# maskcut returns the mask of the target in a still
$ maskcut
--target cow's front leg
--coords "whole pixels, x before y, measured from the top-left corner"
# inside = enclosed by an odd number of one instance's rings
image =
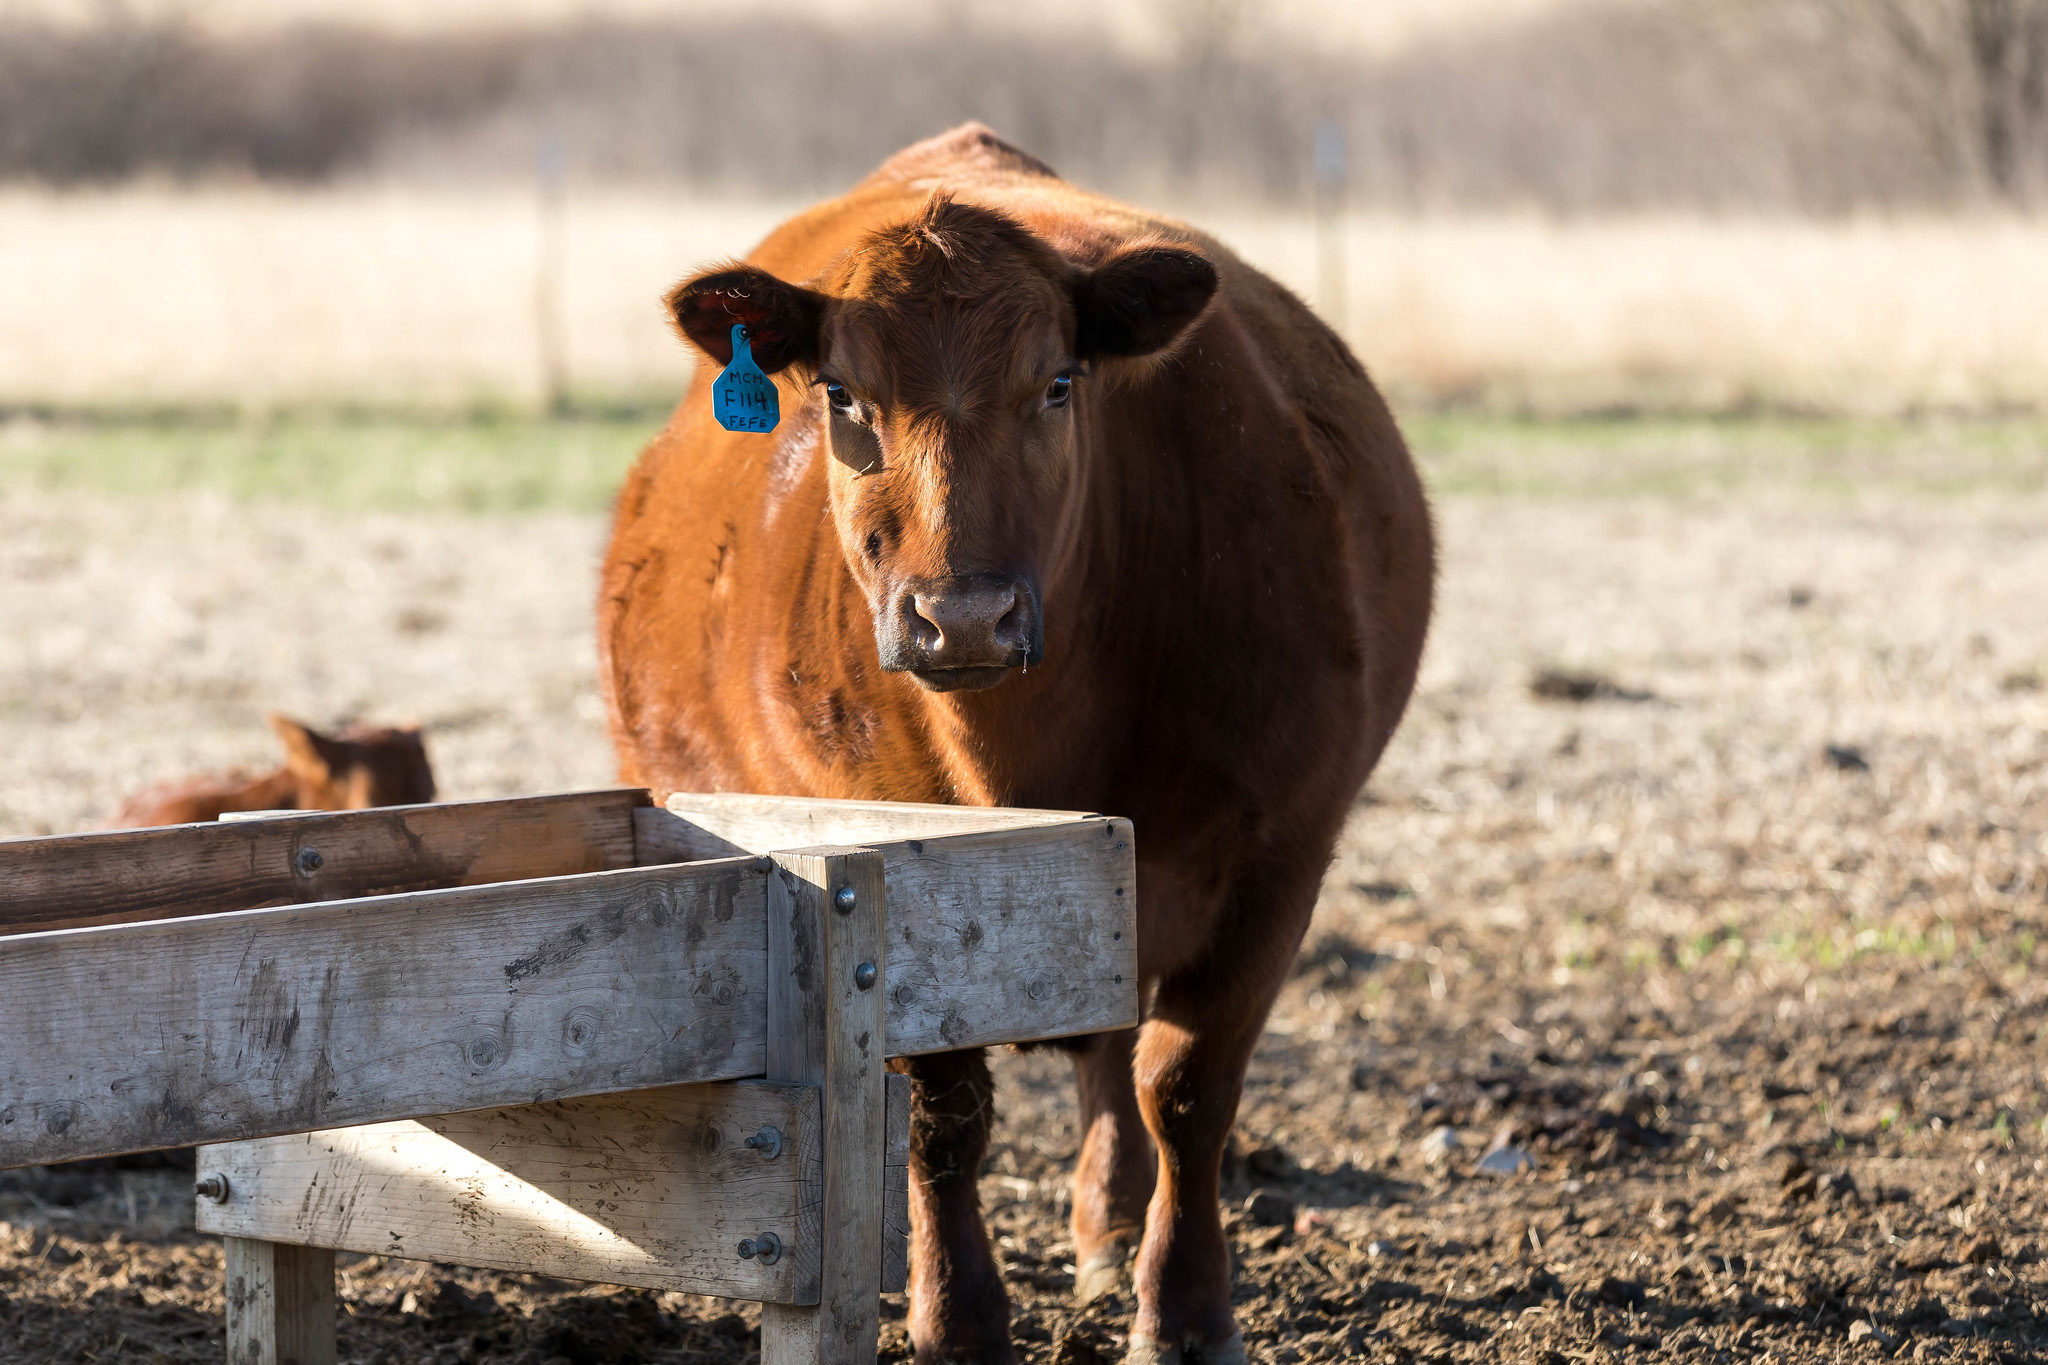
[[[1216,934],[1199,959],[1162,980],[1135,1050],[1134,1073],[1142,1112],[1158,1148],[1158,1171],[1134,1276],[1137,1302],[1127,1365],[1243,1365],[1247,1356],[1230,1307],[1230,1258],[1218,1208],[1221,1159],[1234,1122],[1248,1061],[1313,910],[1316,879],[1245,876],[1233,891]]]
[[[1072,1185],[1072,1232],[1075,1250],[1077,1299],[1085,1303],[1123,1286],[1128,1255],[1140,1242],[1157,1175],[1152,1144],[1139,1108],[1131,1065],[1137,1029],[1122,1029],[1075,1040],[1067,1045],[1073,1057],[1080,1114],[1080,1145]]]
[[[978,1179],[993,1123],[993,1085],[983,1051],[977,1049],[909,1058],[898,1064],[913,1080],[910,1163],[911,1231],[909,1284],[911,1336],[918,1365],[948,1362],[1003,1363],[1014,1362],[1007,1297],[979,1210]]]

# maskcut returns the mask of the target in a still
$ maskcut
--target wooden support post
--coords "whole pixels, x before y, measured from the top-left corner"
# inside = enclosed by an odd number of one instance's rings
[[[887,1138],[884,1171],[884,1235],[881,1287],[887,1293],[905,1292],[908,1279],[908,1253],[911,1217],[908,1192],[909,1126],[914,1088],[908,1075],[892,1073],[886,1077]]]
[[[336,1309],[334,1293],[334,1253],[328,1249],[296,1246],[229,1236],[225,1239],[227,1365],[337,1365]]]
[[[870,850],[823,848],[776,855],[768,902],[768,1078],[816,1084],[822,1098],[823,1168],[820,1186],[822,1245],[791,1251],[818,1257],[817,1306],[763,1305],[761,1365],[868,1365],[876,1358],[883,1268],[886,1139],[884,870],[882,855]]]

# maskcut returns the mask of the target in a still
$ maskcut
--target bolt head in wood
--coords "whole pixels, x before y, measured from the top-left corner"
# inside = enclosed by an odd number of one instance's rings
[[[757,1133],[744,1141],[746,1147],[760,1151],[765,1159],[774,1160],[779,1156],[782,1145],[782,1136],[778,1129],[771,1125],[764,1125]]]
[[[744,1239],[738,1243],[737,1253],[741,1259],[757,1260],[764,1266],[772,1265],[781,1258],[782,1247],[778,1237],[772,1232],[763,1232],[756,1237]]]
[[[833,898],[835,909],[842,914],[850,914],[857,906],[857,893],[854,887],[849,884],[838,887]]]
[[[871,962],[862,962],[856,968],[854,974],[854,981],[857,988],[863,991],[867,991],[875,985],[878,974],[876,966]]]
[[[310,875],[321,869],[325,860],[316,848],[306,847],[300,849],[295,858],[295,868],[302,875]]]
[[[195,1183],[195,1194],[216,1203],[225,1203],[229,1197],[230,1189],[228,1178],[223,1173],[209,1172],[198,1179]]]

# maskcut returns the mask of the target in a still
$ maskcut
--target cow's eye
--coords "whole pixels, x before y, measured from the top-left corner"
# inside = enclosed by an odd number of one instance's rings
[[[1071,375],[1063,373],[1052,380],[1045,391],[1044,401],[1047,408],[1057,408],[1066,406],[1069,400],[1073,381]]]
[[[853,416],[856,406],[855,401],[845,386],[836,382],[827,381],[824,386],[828,404],[834,412],[844,416]]]

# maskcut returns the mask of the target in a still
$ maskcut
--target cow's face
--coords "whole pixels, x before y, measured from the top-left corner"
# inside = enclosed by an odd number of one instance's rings
[[[1217,285],[1214,268],[1191,249],[1160,244],[1127,248],[1093,270],[1080,270],[1009,217],[936,196],[915,219],[874,234],[807,289],[747,267],[711,272],[677,286],[668,299],[681,330],[722,365],[730,358],[730,328],[742,323],[764,371],[800,365],[828,435],[831,511],[848,566],[870,604],[881,663],[936,691],[986,688],[1045,657],[1044,576],[1064,560],[1084,522],[1078,432],[1088,413],[1094,369],[1164,348],[1202,311]]]

